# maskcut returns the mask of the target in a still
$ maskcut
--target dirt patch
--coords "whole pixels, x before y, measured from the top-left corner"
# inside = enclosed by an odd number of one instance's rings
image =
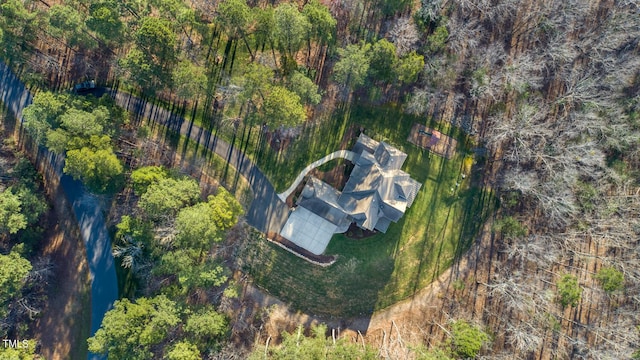
[[[288,135],[279,129],[268,132],[266,134],[266,138],[270,146],[274,151],[279,152],[284,149],[288,148],[292,141],[292,137]]]
[[[321,171],[317,169],[313,169],[309,174],[315,177],[330,185],[336,189],[340,191],[344,188],[354,167],[352,163],[347,160],[342,159],[338,159],[341,163],[328,171]]]
[[[298,198],[306,184],[307,178],[304,179],[299,183],[294,191],[287,197],[286,201],[287,207],[292,208],[295,204],[295,200]]]
[[[345,234],[346,237],[350,239],[355,239],[355,240],[367,238],[375,235],[378,234],[378,231],[371,231],[364,229],[361,228],[354,223],[352,223],[349,227],[349,228]]]

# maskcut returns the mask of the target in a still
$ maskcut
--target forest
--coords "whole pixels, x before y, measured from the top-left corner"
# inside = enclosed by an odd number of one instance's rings
[[[0,57],[33,96],[19,114],[12,114],[10,81],[3,69],[0,167],[0,338],[27,340],[26,348],[0,346],[0,358],[23,359],[75,358],[142,359],[471,359],[640,359],[640,183],[640,3],[635,0],[313,0],[297,1],[215,0],[0,0]],[[351,149],[360,132],[393,145],[408,155],[403,169],[423,185],[410,210],[385,233],[368,234],[359,229],[335,235],[325,253],[336,261],[323,268],[283,249],[269,229],[253,226],[257,218],[270,218],[271,212],[256,213],[262,190],[284,191],[305,166],[338,149]],[[80,185],[105,220],[117,277],[118,295],[96,331],[90,327],[90,262],[74,212],[59,188],[67,178]],[[414,124],[421,124],[457,140],[453,155],[444,158],[409,141]],[[312,175],[338,186],[353,166],[338,159],[315,169]],[[71,281],[59,292],[61,277]],[[62,325],[47,330],[53,318]],[[294,205],[299,191],[286,201]]]

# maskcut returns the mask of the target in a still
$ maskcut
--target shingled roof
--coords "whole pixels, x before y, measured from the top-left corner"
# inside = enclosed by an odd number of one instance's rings
[[[333,223],[342,227],[346,223],[354,222],[363,229],[385,232],[391,222],[397,222],[412,204],[421,186],[418,182],[410,178],[409,174],[400,170],[408,155],[394,147],[384,142],[378,142],[365,135],[361,134],[353,150],[360,155],[354,161],[355,166],[341,193],[327,184],[315,178],[311,178],[307,183],[297,205],[302,206]]]

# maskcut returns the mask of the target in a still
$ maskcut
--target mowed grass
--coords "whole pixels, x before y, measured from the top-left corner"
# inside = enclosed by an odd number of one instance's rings
[[[461,145],[457,155],[449,160],[429,153],[405,141],[414,122],[426,123],[426,120],[403,114],[392,108],[370,108],[358,107],[349,112],[347,116],[337,116],[323,125],[308,129],[286,152],[280,155],[265,153],[261,161],[270,160],[270,166],[261,166],[275,182],[277,189],[285,188],[301,169],[309,163],[335,150],[349,126],[364,127],[367,134],[377,140],[384,140],[406,152],[408,156],[403,169],[423,184],[413,205],[399,222],[391,225],[386,233],[359,240],[350,239],[340,234],[334,235],[325,253],[340,256],[335,264],[326,268],[311,264],[263,240],[252,238],[241,255],[244,270],[250,273],[258,285],[300,310],[330,316],[355,316],[367,314],[386,307],[410,296],[430,283],[447,268],[467,249],[493,205],[493,198],[490,191],[472,187],[474,158],[465,155],[462,137],[453,129],[438,127],[445,133],[458,137]]]

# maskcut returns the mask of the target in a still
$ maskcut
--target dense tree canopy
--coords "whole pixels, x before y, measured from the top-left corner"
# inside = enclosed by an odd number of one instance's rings
[[[596,275],[596,279],[600,284],[602,288],[606,293],[611,294],[617,291],[620,291],[624,289],[624,274],[620,271],[612,267],[602,267]]]
[[[262,347],[256,348],[252,354],[251,359],[272,359],[276,360],[283,359],[306,359],[345,360],[354,359],[363,360],[376,358],[376,352],[370,348],[357,344],[352,343],[343,338],[334,342],[331,338],[326,336],[327,328],[325,325],[319,325],[311,328],[311,336],[305,336],[302,327],[291,333],[284,332],[282,335],[282,343],[277,346],[271,346],[266,350]]]
[[[152,93],[171,84],[172,80],[173,70],[178,58],[176,49],[178,42],[173,23],[166,19],[153,16],[146,16],[139,21],[139,25],[133,35],[135,46],[125,55],[119,59],[119,64],[129,79],[146,91]]]
[[[300,96],[289,90],[280,86],[274,86],[265,98],[262,108],[264,122],[272,128],[277,128],[278,126],[293,127],[303,122],[306,118],[306,113],[300,101]]]
[[[112,310],[106,313],[100,329],[88,341],[90,351],[101,354],[108,354],[108,359],[124,359],[139,360],[153,358],[151,347],[163,341],[171,329],[180,323],[179,312],[176,303],[162,295],[152,298],[141,297],[134,302],[124,299],[116,301]]]
[[[240,93],[241,100],[250,101],[257,105],[261,104],[266,93],[271,87],[274,75],[274,71],[267,66],[255,63],[252,63],[247,66],[241,79],[237,79],[237,82],[242,86],[242,90]]]
[[[476,357],[484,344],[490,341],[490,336],[479,327],[463,320],[459,320],[451,323],[451,336],[449,340],[454,354],[463,359],[472,359]]]
[[[396,51],[395,45],[386,39],[381,39],[371,46],[369,75],[374,79],[385,82],[389,82],[395,79],[395,72],[399,60]]]
[[[19,296],[25,283],[27,276],[32,268],[31,263],[20,254],[17,248],[14,248],[9,254],[5,255],[0,254],[0,318],[3,318],[7,315],[9,302],[10,302]],[[2,335],[2,331],[3,326],[0,326],[0,335]]]
[[[254,35],[257,43],[256,46],[260,47],[263,52],[265,47],[268,43],[272,49],[275,47],[275,41],[276,23],[274,13],[275,13],[274,9],[271,5],[267,5],[265,8],[257,7],[252,8],[253,16],[255,23]]]
[[[141,197],[138,206],[150,217],[157,220],[166,215],[176,214],[179,209],[195,202],[200,196],[200,191],[198,183],[192,179],[188,178],[175,179],[173,178],[165,178],[148,186],[147,190]]]
[[[245,30],[248,29],[249,25],[252,20],[252,12],[245,0],[224,0],[218,7],[218,19],[229,33],[233,36],[238,37],[243,35]]]
[[[155,85],[160,85],[157,77],[164,75],[149,60],[141,50],[136,48],[133,48],[123,57],[117,62],[124,72],[127,78],[129,79],[141,88],[146,90],[154,88]]]
[[[68,99],[67,95],[56,94],[49,92],[43,92],[35,96],[31,105],[27,106],[23,111],[24,125],[27,130],[34,139],[40,144],[44,144],[46,139],[47,133],[51,130],[58,127],[60,123],[59,117],[66,111]]]
[[[308,39],[314,38],[320,41],[320,43],[328,43],[334,40],[335,33],[337,22],[335,18],[331,14],[328,8],[317,0],[311,0],[304,5],[302,13],[306,16],[309,24],[308,30]]]
[[[176,91],[176,95],[183,99],[194,100],[205,91],[207,82],[207,77],[205,73],[205,69],[203,67],[196,65],[191,62],[183,60],[179,62],[173,72],[172,80]]]
[[[296,5],[288,3],[281,3],[275,10],[276,37],[280,51],[291,57],[299,50],[302,45],[304,39],[310,28],[310,24],[308,20],[298,9]]]
[[[25,128],[34,139],[40,144],[46,145],[49,149],[57,153],[67,153],[65,172],[82,181],[93,191],[102,193],[116,190],[122,183],[123,166],[116,156],[111,143],[111,137],[117,134],[119,126],[124,122],[124,112],[115,106],[113,100],[106,96],[97,99],[92,97],[88,98],[63,94],[54,94],[50,92],[41,92],[34,99],[33,103],[24,109]]]
[[[89,16],[86,22],[87,27],[98,35],[100,39],[114,45],[118,45],[124,40],[125,34],[125,27],[123,22],[120,17],[120,1],[106,0],[92,2],[89,7]]]
[[[55,36],[56,35],[65,38],[67,43],[72,47],[81,46],[89,48],[95,47],[97,44],[88,34],[82,14],[73,6],[56,4],[51,7],[48,12],[51,29]]]
[[[569,306],[575,306],[577,305],[582,293],[582,289],[579,285],[576,277],[570,274],[564,274],[556,284],[557,288],[558,301],[562,306],[563,308]]]
[[[196,339],[198,343],[204,344],[210,347],[216,345],[217,341],[224,337],[224,336],[229,329],[227,318],[210,307],[206,307],[188,316],[184,329],[188,334]]]
[[[93,136],[97,136],[104,134],[104,125],[106,125],[109,114],[106,108],[100,107],[91,112],[72,108],[68,110],[58,118],[59,127],[48,131],[46,137],[46,144],[48,148],[57,153],[62,153],[65,151],[79,148]],[[71,142],[74,146],[70,147]]]
[[[186,293],[197,288],[203,289],[222,286],[228,280],[228,270],[213,258],[207,255],[213,244],[222,240],[226,231],[236,223],[243,210],[241,206],[233,196],[220,186],[216,195],[209,197],[207,202],[201,202],[191,206],[182,208],[177,214],[175,221],[175,240],[170,247],[174,249],[162,255],[157,267],[152,271],[157,275],[175,277],[182,293]],[[153,184],[147,193],[152,190]]]
[[[368,73],[370,65],[370,59],[369,52],[371,48],[371,44],[362,43],[358,45],[347,45],[347,48],[338,49],[339,60],[334,67],[334,79],[343,86],[352,90],[364,84],[365,79]]]
[[[191,249],[180,249],[168,252],[163,255],[158,265],[153,272],[158,275],[162,275],[174,277],[180,287],[181,293],[185,294],[197,288],[204,289],[222,286],[228,279],[228,272],[223,266],[212,259],[203,256],[202,251],[198,251]]]
[[[22,184],[17,186],[8,188],[0,191],[0,235],[5,234],[15,234],[19,231],[27,228],[27,226],[35,224],[40,216],[46,211],[47,205],[45,201],[31,189]]]
[[[24,340],[20,339],[19,346],[21,347],[0,346],[0,359],[15,360],[40,360],[41,358],[36,353],[36,340]]]
[[[166,358],[169,360],[202,360],[201,354],[197,346],[193,344],[188,341],[181,341],[176,343],[168,353]]]
[[[439,25],[435,30],[427,39],[427,43],[426,48],[427,52],[434,54],[437,53],[442,52],[445,48],[449,35],[446,25]]]
[[[131,180],[133,184],[133,189],[135,193],[139,196],[145,193],[150,185],[157,183],[161,180],[167,178],[168,174],[167,170],[162,167],[158,166],[145,166],[147,167],[142,167],[135,170],[131,173]]]
[[[295,70],[289,77],[289,89],[298,95],[303,102],[307,104],[316,105],[320,102],[321,98],[318,87],[312,80],[303,74]]]
[[[25,55],[23,51],[27,48],[33,47],[37,38],[38,30],[43,27],[43,22],[46,22],[46,15],[41,13],[28,11],[23,1],[19,0],[7,0],[0,3],[0,24],[2,44],[0,50],[6,58],[14,60],[22,60]]]
[[[123,183],[123,174],[124,168],[121,162],[110,147],[83,147],[81,148],[68,151],[64,171],[75,179],[83,181],[91,191],[99,193],[105,193],[114,191],[120,188]]]
[[[205,249],[215,242],[221,241],[222,239],[219,229],[213,221],[213,212],[209,203],[199,203],[192,206],[181,209],[176,218],[176,226],[177,234],[176,238],[177,244],[181,247],[185,247],[197,249]]]
[[[170,22],[164,19],[156,17],[149,16],[141,19],[141,24],[135,33],[135,41],[137,46],[145,55],[147,59],[151,59],[154,64],[162,68],[174,61],[176,57],[176,53],[175,48],[177,44],[177,37]]]
[[[232,194],[223,187],[219,187],[215,196],[208,196],[208,204],[212,211],[213,223],[222,231],[226,231],[237,223],[238,219],[243,213],[243,209],[241,205]]]
[[[12,193],[9,189],[4,189],[0,194],[0,234],[4,233],[13,234],[17,233],[20,230],[26,228],[27,224],[26,217],[22,210],[22,203],[17,195]]]
[[[399,81],[406,84],[415,82],[417,80],[418,76],[423,69],[425,65],[424,58],[422,55],[418,55],[414,50],[401,59],[396,71],[396,75]]]

